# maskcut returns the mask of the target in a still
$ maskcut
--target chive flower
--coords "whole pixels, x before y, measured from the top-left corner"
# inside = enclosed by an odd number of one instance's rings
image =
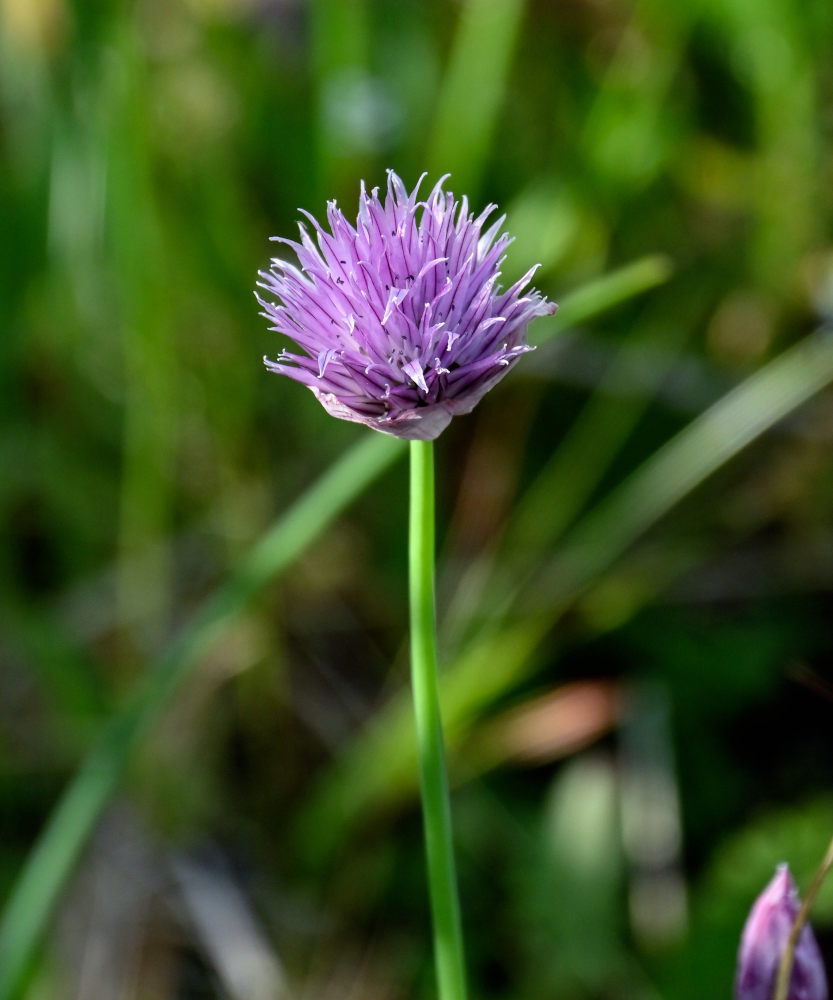
[[[327,207],[328,233],[311,214],[304,212],[317,237],[314,242],[303,223],[299,224],[301,242],[273,237],[293,250],[300,266],[276,257],[268,271],[260,271],[256,297],[272,329],[294,340],[300,352],[282,351],[275,361],[264,358],[267,368],[308,386],[329,413],[402,438],[420,440],[436,439],[454,415],[468,413],[530,348],[526,341],[526,329],[533,317],[554,313],[557,307],[534,290],[526,290],[536,267],[503,292],[498,282],[509,236],[500,233],[505,215],[483,228],[496,206],[490,205],[475,218],[465,196],[458,200],[443,188],[444,176],[424,200],[417,200],[421,179],[410,194],[394,171],[388,171],[387,193],[383,203],[376,187],[368,194],[362,182],[356,226],[351,225],[332,200]]]
[[[774,877],[755,902],[744,927],[739,953],[735,990],[735,1000],[773,1000],[779,966],[800,906],[797,890],[787,865],[783,864],[778,866]],[[786,1000],[827,1000],[828,992],[823,960],[809,923],[803,927],[797,942]]]

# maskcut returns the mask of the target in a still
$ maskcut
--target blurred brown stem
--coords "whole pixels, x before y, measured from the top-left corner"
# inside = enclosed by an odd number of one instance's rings
[[[811,908],[825,878],[833,865],[833,839],[831,839],[824,857],[817,871],[793,924],[786,946],[779,965],[774,1000],[787,1000],[790,980],[794,962],[795,952],[799,938],[807,922]]]

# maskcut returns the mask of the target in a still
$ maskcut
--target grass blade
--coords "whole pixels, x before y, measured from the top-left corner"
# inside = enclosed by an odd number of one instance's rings
[[[132,700],[114,717],[74,777],[30,855],[12,891],[0,927],[0,1000],[13,1000],[20,995],[23,983],[56,901],[96,823],[119,782],[134,748],[192,672],[198,667],[204,654],[268,583],[289,566],[342,509],[405,450],[401,441],[380,435],[368,435],[321,477],[267,532],[235,574],[206,601],[180,635],[147,674]]]
[[[826,332],[806,338],[740,384],[665,444],[593,510],[569,534],[557,562],[533,585],[567,599],[580,592],[683,498],[759,436],[795,410],[833,380],[833,339]]]
[[[532,338],[540,343],[545,342],[561,331],[584,322],[636,296],[663,284],[672,275],[672,264],[667,256],[660,254],[646,256],[592,280],[564,297],[560,303],[558,312],[549,324],[542,323],[532,329],[539,334]]]
[[[431,177],[451,172],[455,190],[464,191],[473,197],[478,191],[505,89],[506,80],[524,6],[523,0],[469,0],[463,6],[446,75],[437,103],[436,122],[427,162]]]

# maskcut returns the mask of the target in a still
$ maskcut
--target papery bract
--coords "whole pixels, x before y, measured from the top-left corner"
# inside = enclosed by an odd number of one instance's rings
[[[425,200],[418,200],[419,182],[410,194],[394,171],[388,171],[387,193],[383,204],[375,187],[369,195],[362,184],[357,225],[350,224],[333,201],[327,207],[328,232],[306,212],[317,240],[300,224],[300,242],[276,238],[294,251],[300,266],[275,257],[269,271],[261,271],[258,285],[268,297],[255,293],[271,328],[291,338],[303,353],[282,352],[276,361],[264,359],[268,368],[308,386],[331,414],[403,438],[425,440],[436,438],[455,415],[469,412],[530,347],[526,342],[526,326],[536,316],[553,313],[557,307],[533,290],[525,291],[535,268],[503,292],[498,284],[503,253],[511,238],[499,233],[505,217],[483,228],[495,205],[473,217],[464,196],[459,202],[438,182]]]
[[[797,891],[787,865],[783,864],[778,866],[775,876],[755,902],[744,927],[739,953],[735,989],[735,1000],[773,1000],[779,965],[800,907]],[[827,1000],[828,994],[825,970],[817,943],[809,925],[804,926],[797,942],[787,998],[791,1000]]]

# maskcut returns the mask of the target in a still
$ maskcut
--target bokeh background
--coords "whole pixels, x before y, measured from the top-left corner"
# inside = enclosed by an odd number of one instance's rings
[[[321,213],[329,197],[353,214],[360,180],[382,185],[391,166],[411,185],[424,170],[480,205],[498,202],[516,239],[505,267],[507,284],[539,260],[536,284],[563,309],[532,329],[539,349],[438,441],[439,614],[458,856],[473,997],[510,1000],[682,1000],[730,994],[737,940],[748,905],[783,859],[805,889],[832,833],[833,406],[830,325],[833,310],[833,9],[828,0],[395,0],[3,0],[0,4],[0,659],[0,894],[0,997],[396,1000],[434,995],[407,681],[404,450],[395,442],[329,418],[306,390],[264,371],[260,359],[283,346],[258,315],[251,289],[277,234],[293,235],[299,206]],[[826,956],[833,962],[833,891],[823,891],[813,918]]]

